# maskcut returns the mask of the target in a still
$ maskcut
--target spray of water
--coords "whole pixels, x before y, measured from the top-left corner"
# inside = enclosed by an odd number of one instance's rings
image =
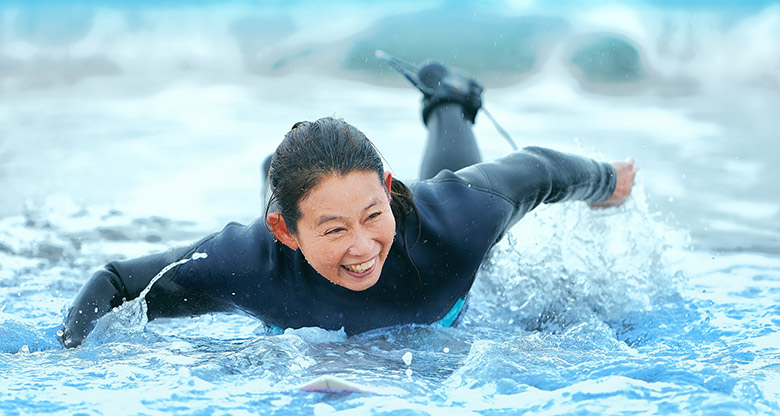
[[[202,259],[207,257],[206,253],[195,252],[189,257],[172,263],[166,266],[158,272],[137,298],[125,302],[121,305],[102,317],[98,320],[94,329],[88,336],[85,342],[87,343],[94,342],[103,343],[112,341],[116,339],[121,340],[127,340],[127,333],[142,334],[148,321],[147,311],[148,307],[145,298],[155,283],[159,280],[169,271],[174,268],[194,260]],[[142,338],[148,337],[141,334]]]
[[[557,331],[594,319],[600,322],[613,322],[631,312],[652,309],[666,297],[677,292],[680,276],[672,271],[667,256],[668,250],[686,245],[687,238],[685,234],[670,227],[649,210],[643,188],[639,184],[630,200],[622,207],[606,210],[592,210],[585,204],[576,203],[547,206],[534,212],[518,224],[497,247],[482,270],[475,286],[472,319],[489,324],[515,325],[525,330],[546,329]]]

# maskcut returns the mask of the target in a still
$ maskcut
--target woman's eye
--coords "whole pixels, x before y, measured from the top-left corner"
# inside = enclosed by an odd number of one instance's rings
[[[343,228],[335,228],[333,229],[328,230],[324,233],[327,235],[335,234],[344,230]]]
[[[381,214],[381,212],[374,212],[368,216],[368,219],[371,220],[376,218],[380,216]]]

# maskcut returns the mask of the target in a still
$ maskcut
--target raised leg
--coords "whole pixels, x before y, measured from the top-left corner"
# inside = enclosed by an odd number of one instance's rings
[[[431,178],[445,168],[453,171],[483,161],[472,130],[472,122],[465,118],[462,104],[447,102],[438,105],[430,111],[427,118],[428,136],[420,169],[419,179],[422,180]]]

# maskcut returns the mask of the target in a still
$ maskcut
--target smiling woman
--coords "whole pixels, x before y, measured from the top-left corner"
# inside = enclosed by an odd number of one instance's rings
[[[357,291],[368,289],[377,282],[393,241],[396,225],[391,206],[393,180],[389,172],[384,172],[382,162],[372,144],[360,131],[340,120],[325,118],[314,123],[302,122],[296,124],[271,159],[269,175],[273,194],[270,203],[280,210],[267,214],[267,222],[274,235],[286,246],[294,250],[300,249],[311,266],[320,274],[333,283]]]
[[[390,207],[390,174],[386,172],[387,186],[378,180],[373,172],[358,171],[341,176],[331,176],[324,179],[300,204],[304,214],[299,221],[297,235],[293,236],[284,230],[280,221],[273,229],[280,241],[292,249],[299,248],[313,268],[333,283],[357,291],[368,289],[377,282],[393,241],[395,230],[395,224]]]
[[[539,204],[581,199],[599,208],[621,204],[630,193],[636,170],[632,162],[608,164],[533,146],[491,162],[482,162],[471,128],[481,104],[482,87],[471,78],[434,62],[417,70],[415,84],[423,91],[423,120],[430,130],[419,181],[408,188],[385,171],[378,151],[362,132],[342,120],[328,118],[295,124],[271,157],[269,173],[271,197],[265,217],[247,226],[231,223],[222,231],[187,247],[132,260],[111,262],[82,288],[66,321],[61,337],[66,348],[79,345],[93,328],[97,319],[128,299],[138,298],[163,267],[197,253],[204,253],[199,260],[175,266],[145,294],[149,318],[197,314],[216,310],[241,309],[273,326],[288,328],[315,327],[357,333],[377,328],[410,323],[452,325],[460,314],[477,272],[489,251],[512,225]]]

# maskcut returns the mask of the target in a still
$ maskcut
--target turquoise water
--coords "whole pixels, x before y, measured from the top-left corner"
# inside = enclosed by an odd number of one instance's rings
[[[668,2],[564,2],[552,7],[529,2],[483,3],[402,3],[216,2],[105,5],[97,1],[68,4],[10,2],[0,5],[0,380],[0,414],[521,414],[780,414],[780,204],[776,107],[780,107],[780,6],[772,1],[678,7]],[[397,177],[414,178],[424,142],[417,92],[371,54],[376,47],[417,62],[431,56],[470,70],[486,85],[485,105],[520,144],[542,145],[610,161],[633,155],[640,167],[636,192],[623,208],[593,211],[578,203],[547,206],[529,215],[498,245],[479,274],[462,324],[456,328],[402,326],[354,336],[312,328],[277,332],[242,314],[221,314],[147,322],[135,302],[105,317],[80,349],[61,350],[53,334],[83,282],[107,260],[137,256],[193,241],[233,220],[249,222],[261,212],[259,164],[294,122],[333,114],[354,123],[376,142]],[[309,393],[298,387],[324,373],[363,384],[397,389],[388,395]],[[483,115],[474,127],[486,159],[511,150]]]

